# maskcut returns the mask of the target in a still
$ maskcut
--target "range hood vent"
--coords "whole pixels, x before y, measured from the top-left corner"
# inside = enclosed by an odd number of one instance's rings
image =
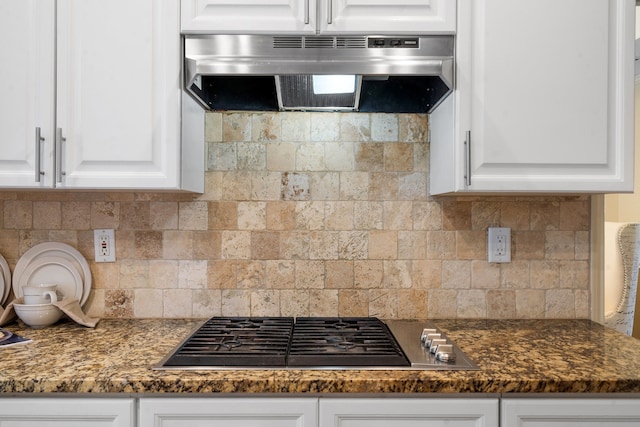
[[[287,48],[305,48],[309,49],[322,48],[367,48],[367,37],[361,36],[275,36],[273,39],[273,45],[274,49]]]
[[[204,108],[213,110],[312,111],[346,111],[412,113],[431,112],[453,89],[454,60],[453,56],[454,36],[270,36],[248,35],[186,35],[184,64],[185,88]],[[333,76],[343,83],[319,89],[320,80],[325,81]],[[353,79],[350,90],[341,89],[348,75]]]

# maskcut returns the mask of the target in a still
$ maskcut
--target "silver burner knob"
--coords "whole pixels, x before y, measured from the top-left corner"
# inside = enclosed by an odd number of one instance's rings
[[[444,362],[455,362],[456,358],[455,352],[453,348],[453,345],[449,344],[440,344],[437,349],[435,358],[439,361]]]
[[[447,344],[447,340],[442,338],[435,338],[431,340],[430,349],[430,353],[433,354],[437,354],[437,351],[440,345],[442,345]]]
[[[424,343],[424,347],[428,348],[427,349],[431,348],[432,342],[434,339],[438,339],[442,338],[441,334],[439,333],[430,333],[432,334],[428,334]]]
[[[428,335],[431,334],[437,333],[437,330],[432,328],[424,328],[421,335],[421,341],[422,345],[425,345],[427,340]]]

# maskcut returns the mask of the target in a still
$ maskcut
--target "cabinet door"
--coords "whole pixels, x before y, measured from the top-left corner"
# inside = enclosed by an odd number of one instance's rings
[[[316,25],[316,0],[183,0],[181,8],[182,17],[181,29],[183,33],[217,33],[222,34],[279,33],[315,33]]]
[[[2,59],[0,63],[0,187],[51,187],[53,183],[52,169],[53,162],[54,76],[54,0],[2,0],[0,4],[0,55]],[[36,128],[40,129],[43,140],[36,150]],[[42,175],[36,173],[39,153]]]
[[[482,427],[498,425],[498,399],[422,399],[406,398],[398,399],[394,398],[380,399],[341,399],[320,399],[320,427],[422,427],[426,426],[433,427]]]
[[[456,24],[456,0],[435,0],[431,1],[417,0],[402,0],[388,1],[366,0],[323,0],[319,6],[319,21],[321,33],[349,33],[372,34],[423,34],[428,33],[437,34],[454,33]]]
[[[440,156],[449,142],[432,139],[435,154],[431,164],[436,168],[445,163],[452,167],[432,174],[432,194],[450,191],[521,191],[619,192],[633,190],[633,57],[635,6],[634,0],[568,0],[560,2],[552,0],[460,0],[458,9],[456,92],[442,111],[436,110],[434,124],[437,134],[442,133],[440,116],[453,115],[456,124],[454,129],[446,131],[455,142],[455,165]],[[441,186],[440,177],[455,170],[455,178]]]
[[[303,398],[141,398],[140,403],[140,418],[139,427],[317,427],[317,399]]]
[[[0,398],[0,427],[134,427],[135,419],[134,415],[135,403],[134,399],[84,398]]]
[[[57,93],[57,125],[64,139],[60,144],[57,187],[84,188],[179,188],[180,140],[180,65],[179,0],[115,0],[111,1],[91,0],[58,0]]]
[[[640,401],[636,399],[532,399],[502,399],[501,426],[538,427],[633,427],[640,425]]]

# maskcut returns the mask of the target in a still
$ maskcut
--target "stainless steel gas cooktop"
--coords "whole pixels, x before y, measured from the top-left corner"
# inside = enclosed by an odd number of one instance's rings
[[[403,369],[426,370],[474,370],[478,368],[464,353],[431,323],[427,321],[401,320],[382,321],[376,318],[366,317],[337,318],[309,317],[298,318],[286,317],[213,317],[202,324],[157,365],[153,369],[328,369]]]

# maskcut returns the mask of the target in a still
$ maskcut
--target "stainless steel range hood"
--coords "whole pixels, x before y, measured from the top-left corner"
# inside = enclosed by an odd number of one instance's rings
[[[397,112],[431,112],[453,89],[454,62],[454,36],[301,36],[233,35],[184,35],[184,64],[185,88],[204,108],[212,110],[263,110]],[[328,83],[326,87],[321,87],[321,82]]]

